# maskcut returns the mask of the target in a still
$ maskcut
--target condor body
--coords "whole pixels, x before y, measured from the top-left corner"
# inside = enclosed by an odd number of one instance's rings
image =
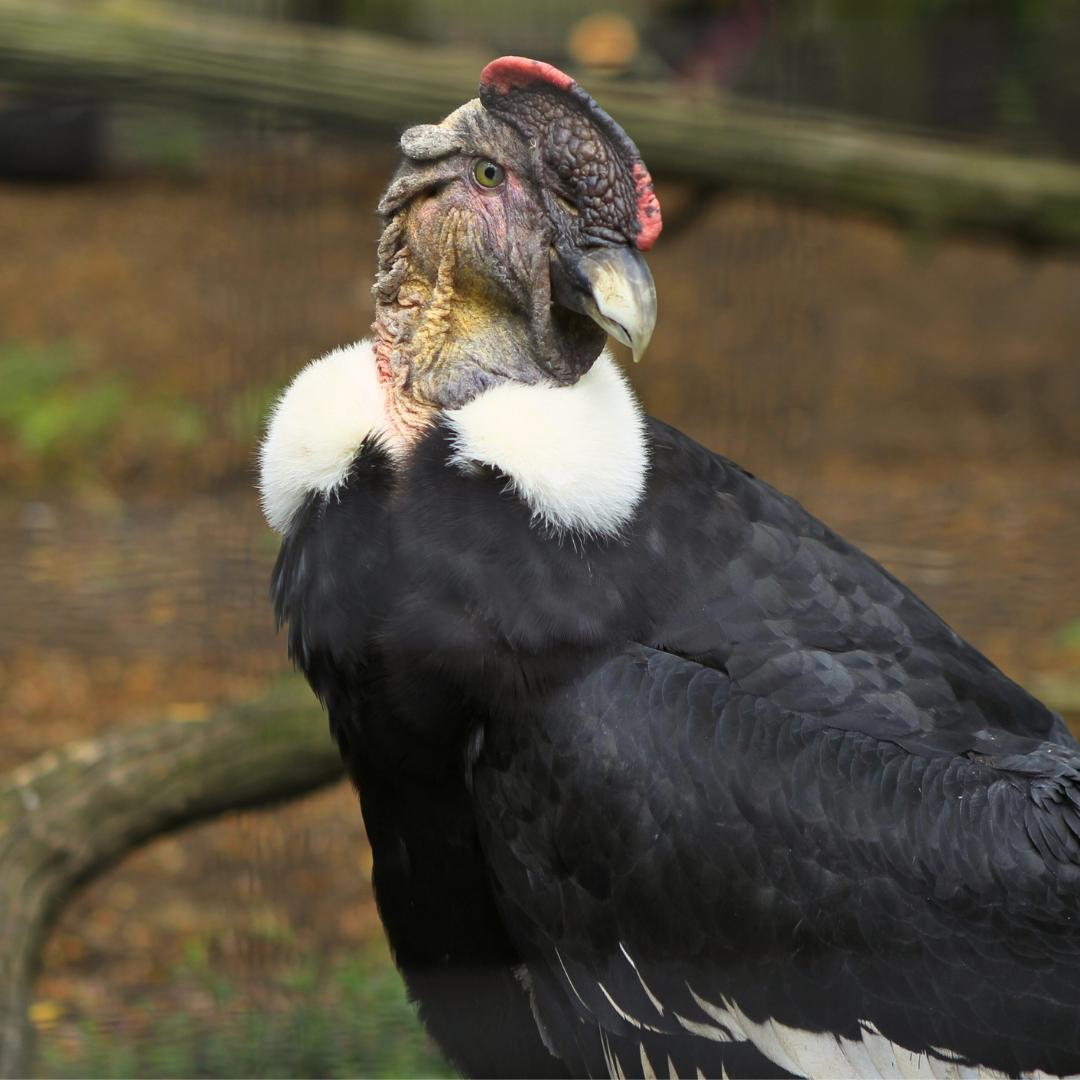
[[[497,1076],[982,1076],[1080,1073],[1080,749],[1060,721],[964,642],[898,581],[782,494],[641,411],[613,361],[599,350],[609,329],[638,346],[652,328],[639,254],[659,231],[647,174],[622,131],[561,73],[509,57],[486,69],[480,101],[401,140],[408,159],[385,199],[375,341],[337,352],[304,370],[276,408],[262,456],[264,508],[284,538],[272,585],[277,617],[289,625],[289,650],[322,700],[358,791],[373,852],[376,899],[398,964],[433,1036],[466,1074]],[[574,169],[587,135],[608,154],[607,173]],[[601,294],[595,265],[579,265],[594,253],[624,289]],[[482,185],[503,168],[499,211]]]

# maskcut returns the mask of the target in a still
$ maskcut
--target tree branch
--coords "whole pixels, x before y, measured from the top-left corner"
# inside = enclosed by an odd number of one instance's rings
[[[75,889],[139,844],[166,831],[233,810],[263,806],[312,791],[342,778],[344,768],[316,702],[299,679],[292,679],[258,702],[223,710],[205,722],[163,724],[73,744],[45,754],[6,776],[0,784],[0,1077],[26,1076],[31,1042],[27,1014],[31,988],[48,931]]]
[[[476,93],[479,70],[488,57],[462,49],[421,45],[368,34],[206,15],[144,0],[104,3],[99,0],[0,0],[0,74],[46,86],[81,86],[100,93],[223,104],[307,115],[324,122],[396,131],[415,122],[437,120]],[[593,76],[587,87],[635,140],[653,172],[677,174],[703,183],[746,187],[831,206],[871,211],[920,228],[979,231],[1047,244],[1080,246],[1080,167],[1065,162],[1017,157],[917,136],[856,120],[758,106],[719,94],[669,86],[643,86]]]

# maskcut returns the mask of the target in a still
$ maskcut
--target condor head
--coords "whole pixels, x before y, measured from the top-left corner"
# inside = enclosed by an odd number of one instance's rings
[[[482,73],[479,98],[461,107],[439,124],[413,127],[401,137],[404,160],[379,206],[385,222],[376,285],[376,354],[380,381],[388,394],[392,421],[403,436],[417,431],[438,411],[460,407],[502,380],[571,386],[593,365],[609,333],[632,348],[636,360],[647,346],[655,322],[656,302],[651,276],[642,256],[661,232],[660,212],[649,175],[636,148],[619,126],[569,77],[544,63],[506,56],[490,64]]]

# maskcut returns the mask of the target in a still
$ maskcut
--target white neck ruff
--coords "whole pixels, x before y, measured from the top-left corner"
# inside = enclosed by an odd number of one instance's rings
[[[490,465],[506,475],[514,489],[533,511],[537,522],[557,530],[596,536],[616,536],[632,517],[644,493],[648,464],[645,420],[638,403],[617,364],[606,351],[576,384],[568,387],[507,382],[494,386],[462,408],[443,414],[454,436],[453,466]],[[332,352],[301,370],[273,409],[259,454],[261,502],[267,521],[276,532],[286,532],[295,516],[313,492],[328,496],[343,484],[364,440],[374,434],[397,456],[406,451],[390,435],[383,387],[379,384],[371,341],[364,341]]]
[[[619,367],[606,350],[574,386],[529,385],[511,382],[498,384],[464,406],[444,415],[454,435],[453,463],[466,466],[477,462],[493,466],[503,473],[540,522],[557,530],[597,536],[616,536],[631,519],[644,494],[648,464],[644,414]]]
[[[302,369],[273,408],[259,453],[261,503],[267,521],[273,530],[285,533],[293,518],[313,492],[329,495],[344,483],[364,439],[371,434],[386,435],[387,421],[383,391],[379,384],[371,341],[364,341],[335,350]]]

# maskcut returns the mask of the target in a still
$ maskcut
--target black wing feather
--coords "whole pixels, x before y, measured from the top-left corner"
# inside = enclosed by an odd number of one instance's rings
[[[601,666],[528,725],[493,725],[475,781],[487,849],[511,929],[562,984],[565,1000],[609,1039],[621,1040],[620,1066],[631,1076],[624,1052],[643,1040],[675,1051],[692,1041],[703,1071],[724,1056],[725,1044],[693,1030],[720,1029],[738,1043],[752,1025],[774,1020],[798,1032],[827,1032],[860,1043],[868,1030],[914,1053],[951,1054],[1012,1073],[1023,1069],[1078,1070],[1077,1003],[1080,999],[1080,753],[1048,743],[1035,755],[915,753],[893,741],[843,729],[745,692],[724,674],[652,649],[636,649]]]
[[[448,435],[436,427],[400,476],[369,446],[336,497],[307,506],[286,539],[273,583],[277,615],[290,623],[290,649],[324,699],[366,805],[387,929],[403,960],[458,911],[470,931],[447,930],[453,955],[496,958],[499,977],[486,983],[488,1000],[511,1004],[517,1030],[532,1023],[573,1073],[774,1075],[827,1069],[876,1056],[928,1054],[1015,1071],[1080,1072],[1080,873],[1080,750],[1059,718],[1011,682],[881,567],[763,482],[653,421],[648,495],[630,532],[617,540],[561,542],[533,526],[531,513],[492,469],[447,469]],[[461,1003],[437,989],[418,993],[443,1043],[469,1062]],[[483,732],[467,794],[455,740]],[[445,820],[470,856],[448,862]],[[537,1042],[518,1061],[524,1071],[548,1059]],[[419,988],[427,959],[402,966]]]
[[[393,481],[389,458],[376,442],[369,440],[362,444],[345,483],[331,495],[313,494],[295,516],[284,538],[271,576],[271,595],[278,627],[288,623],[288,657],[300,668],[329,712],[331,733],[344,755],[348,756],[367,702],[364,674],[372,658],[372,639],[386,595],[385,578],[391,551],[388,504]]]
[[[666,532],[683,535],[684,589],[655,634],[639,640],[728,673],[744,690],[784,707],[819,715],[838,727],[891,738],[903,733],[936,743],[939,749],[962,752],[972,734],[996,730],[1068,746],[1077,745],[1061,719],[1004,675],[880,565],[827,528],[793,500],[659,422],[651,421],[653,466],[642,532],[658,517]]]

